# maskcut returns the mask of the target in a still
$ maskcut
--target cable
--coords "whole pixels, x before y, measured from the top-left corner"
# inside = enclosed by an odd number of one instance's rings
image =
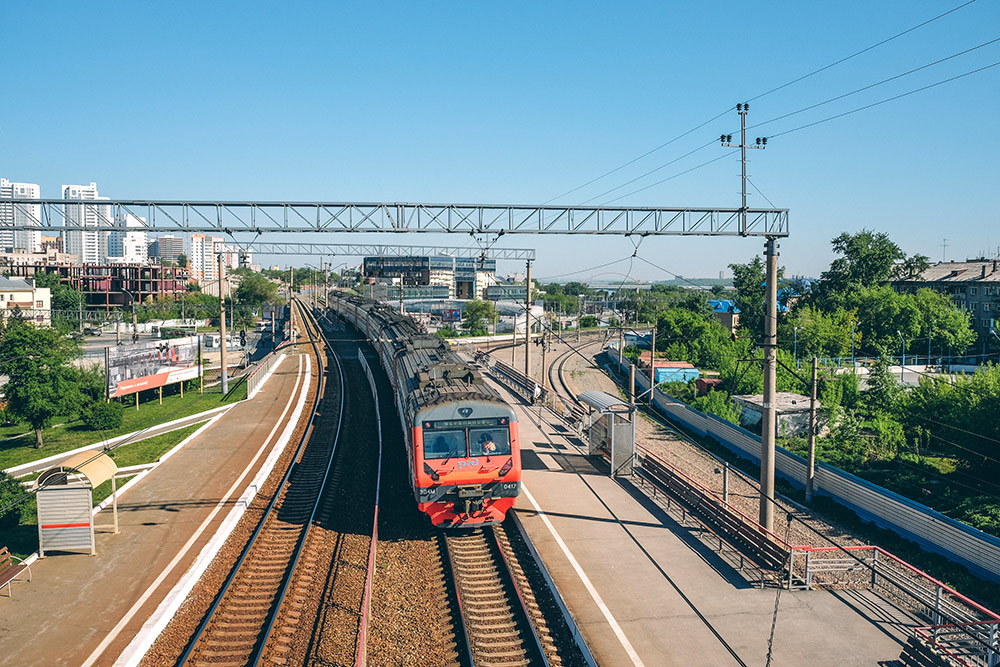
[[[754,129],[807,111],[882,85],[966,54],[1000,41],[999,37],[965,50],[927,64],[854,90],[776,117],[753,125],[746,129]]]
[[[735,153],[724,153],[724,154],[705,162],[661,180],[615,198],[601,204],[601,206],[604,206],[669,181],[696,170],[727,157],[735,156]],[[715,143],[715,140],[709,143]]]
[[[747,180],[758,194],[759,194],[770,204],[772,208],[777,208],[771,200],[753,183],[749,177],[745,180]]]
[[[700,291],[705,291],[703,286],[697,284],[690,280],[650,261],[642,257],[638,257],[639,260],[672,276],[676,279],[683,281],[698,289]]]
[[[893,101],[954,81],[992,68],[1000,64],[1000,60],[993,63],[928,85],[857,108],[771,135],[767,138],[771,139],[834,120]]]
[[[920,415],[912,415],[919,419],[959,431],[963,433],[1000,444],[1000,440],[967,430]],[[995,461],[1000,463],[1000,459]]]
[[[733,107],[731,106],[721,113],[691,129],[621,165],[581,185],[551,199],[542,203],[545,205],[590,185],[654,153],[688,135],[717,120],[731,111]]]
[[[836,66],[874,49],[940,19],[969,5],[973,4],[976,0],[971,0],[910,28],[834,62],[772,89],[751,98],[746,101],[752,101],[756,100],[811,77],[826,70]]]
[[[677,162],[716,143],[717,139],[713,139],[705,144],[686,153],[672,160],[642,174],[622,184],[584,201],[579,205],[582,206],[590,202],[603,197],[613,192],[629,185],[668,166]]]
[[[558,274],[551,276],[540,277],[536,280],[540,282],[547,281],[551,282],[553,278],[559,278],[584,273],[616,264],[628,259],[632,256],[627,256],[617,260],[585,269],[577,271],[562,274]]]

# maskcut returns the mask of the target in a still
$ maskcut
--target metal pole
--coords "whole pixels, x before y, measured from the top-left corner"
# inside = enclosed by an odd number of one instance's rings
[[[81,288],[79,302],[79,331],[82,335],[83,331],[83,293]]]
[[[818,358],[814,356],[812,362],[812,374],[810,404],[810,415],[808,441],[807,471],[806,480],[805,499],[807,503],[811,502],[813,498],[814,488],[815,464],[815,439],[817,428],[816,400],[817,396]]]
[[[723,469],[723,501],[728,504],[729,486],[729,463],[725,462]]]
[[[295,343],[294,319],[294,310],[292,306],[292,298],[294,287],[294,267],[290,267],[289,299],[289,336],[292,343]]]
[[[526,274],[526,297],[525,301],[526,323],[525,352],[525,376],[531,377],[530,368],[530,346],[531,338],[530,334],[531,324],[530,320],[531,316],[531,260],[526,262],[527,269]]]
[[[760,524],[768,531],[773,531],[776,418],[776,387],[777,309],[777,267],[778,247],[775,237],[768,237],[766,245],[766,298],[765,327],[763,347],[764,355],[764,383],[760,485]]]
[[[541,377],[542,387],[546,386],[546,333],[543,331],[541,335],[542,346],[541,363]]]
[[[224,395],[228,393],[228,377],[226,353],[227,349],[226,323],[225,296],[225,292],[223,288],[224,280],[224,270],[225,266],[223,256],[220,252],[219,259],[219,281],[220,303],[220,325],[221,355],[220,359],[221,363],[221,376],[222,392]]]
[[[739,113],[741,120],[741,139],[740,143],[741,157],[741,233],[746,235],[747,223],[747,191],[746,186],[747,182],[746,169],[746,118],[749,104],[745,104],[740,110],[738,104]]]
[[[578,312],[577,335],[576,339],[579,344],[581,339],[582,319],[582,296],[578,295]]]
[[[656,331],[656,325],[654,324],[651,335],[651,352],[649,372],[650,384],[651,389],[656,385],[655,378],[655,353]],[[652,392],[650,395],[650,400],[652,400]],[[654,322],[655,320],[655,314],[654,316]]]
[[[619,347],[618,345],[619,353],[619,367],[621,367],[623,360],[624,337],[623,336],[624,327],[620,325],[619,332]]]
[[[629,398],[629,403],[634,406],[635,402],[635,364],[630,364],[629,371],[629,386],[628,390]]]

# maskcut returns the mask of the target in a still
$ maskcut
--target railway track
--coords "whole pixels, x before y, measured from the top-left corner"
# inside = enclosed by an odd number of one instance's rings
[[[298,574],[311,567],[312,559],[300,558],[328,479],[336,451],[342,421],[344,398],[343,369],[338,357],[331,353],[335,383],[328,389],[327,372],[319,372],[319,387],[312,406],[309,422],[289,467],[264,515],[208,611],[179,659],[178,664],[246,665],[257,662],[263,652],[298,565]],[[304,308],[293,302],[305,329],[319,368],[323,369],[325,346],[321,333]],[[309,437],[316,428],[332,428],[335,437],[315,439]],[[317,417],[321,403],[340,405],[335,410],[325,411],[319,422]]]
[[[445,567],[450,571],[459,613],[460,639],[464,640],[463,665],[550,665],[545,644],[552,650],[552,642],[533,598],[528,599],[521,591],[527,589],[525,576],[520,567],[510,556],[511,547],[501,527],[442,534],[439,539],[443,542],[442,552],[445,556]],[[533,615],[539,628],[532,623]]]

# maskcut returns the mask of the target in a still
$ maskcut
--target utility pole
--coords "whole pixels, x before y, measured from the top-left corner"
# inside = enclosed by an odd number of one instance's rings
[[[543,328],[541,335],[541,345],[542,349],[541,356],[541,382],[544,387],[546,384],[546,354],[547,340],[546,342],[547,334]]]
[[[221,367],[221,375],[222,391],[223,395],[228,394],[228,380],[227,359],[226,355],[227,351],[226,318],[225,302],[224,279],[225,267],[224,256],[220,252],[219,257],[219,280],[220,302],[220,313]]]
[[[762,440],[760,486],[761,485],[759,522],[768,531],[773,531],[775,479],[776,393],[777,309],[777,269],[778,245],[775,237],[768,237],[765,248],[766,262],[766,297],[764,350],[764,386],[762,424]]]
[[[80,296],[78,304],[79,308],[79,331],[82,335],[83,331],[83,301],[84,297],[81,289],[79,296]]]
[[[576,339],[579,344],[581,339],[582,317],[583,304],[582,295],[578,295],[578,313],[577,334]]]
[[[526,273],[526,297],[525,301],[526,323],[525,352],[525,376],[531,378],[530,369],[530,346],[531,338],[530,334],[531,324],[531,262],[529,259],[526,263],[527,268]]]
[[[294,286],[294,267],[290,266],[290,279],[288,295],[289,293],[289,336],[292,343],[294,344],[295,340],[294,325],[294,310],[292,304],[292,298]],[[220,290],[221,288],[221,282],[220,284]]]
[[[812,362],[809,432],[808,437],[808,451],[805,499],[807,503],[812,502],[814,489],[815,465],[815,440],[817,428],[817,412],[816,408],[817,394],[818,358],[814,356]]]
[[[758,137],[754,145],[747,145],[746,136],[746,118],[749,108],[749,103],[737,104],[737,110],[741,119],[741,129],[740,142],[737,146],[732,144],[732,135],[721,135],[720,140],[723,147],[732,147],[739,148],[741,152],[741,200],[740,223],[740,234],[746,236],[747,232],[747,196],[746,149],[766,149],[767,137]]]

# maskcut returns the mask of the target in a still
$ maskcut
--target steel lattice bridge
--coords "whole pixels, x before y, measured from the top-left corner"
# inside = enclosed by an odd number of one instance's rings
[[[789,209],[742,208],[563,206],[488,204],[466,204],[202,201],[111,199],[91,200],[0,198],[0,209],[10,206],[20,214],[2,216],[7,220],[28,220],[32,228],[51,231],[100,230],[136,231],[141,228],[126,225],[127,215],[144,217],[146,231],[218,233],[335,232],[458,233],[493,235],[520,234],[621,235],[657,236],[678,235],[787,237]],[[12,228],[13,222],[6,222],[0,228]]]

